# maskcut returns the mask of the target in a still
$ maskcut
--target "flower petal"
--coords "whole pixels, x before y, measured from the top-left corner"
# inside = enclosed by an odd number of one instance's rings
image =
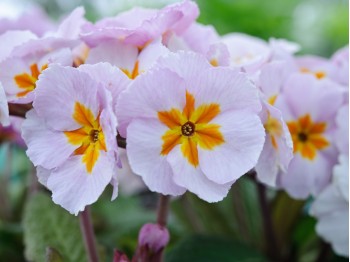
[[[149,188],[152,191],[158,192],[167,195],[180,195],[186,192],[184,188],[174,183],[172,179],[173,173],[168,162],[166,161],[166,157],[162,156],[161,153],[163,141],[161,137],[166,132],[167,127],[161,124],[158,120],[148,119],[135,119],[130,124],[128,128],[127,145],[127,153],[130,165],[134,173],[140,175],[145,183]]]
[[[189,164],[187,159],[184,158],[180,148],[180,146],[176,146],[169,154],[167,157],[167,161],[170,163],[173,173],[173,181],[178,185],[187,189],[198,196],[200,198],[208,202],[217,202],[222,200],[227,194],[233,182],[221,185],[211,181],[204,174],[199,167],[195,168],[193,165]]]
[[[51,130],[46,126],[44,120],[38,117],[38,116],[34,110],[30,110],[27,114],[22,126],[22,136],[26,143],[28,147],[26,152],[28,156],[35,166],[39,165],[47,169],[51,169],[59,166],[66,161],[76,148],[77,147],[69,143],[67,138],[64,133]]]
[[[199,146],[199,164],[201,169],[207,178],[216,183],[223,184],[234,181],[254,167],[256,164],[260,155],[264,143],[265,133],[261,121],[257,115],[243,111],[230,111],[220,115],[212,121],[219,126],[225,142],[216,147],[211,150],[203,149]]]
[[[77,215],[79,211],[83,211],[86,205],[89,205],[97,201],[98,198],[102,193],[105,188],[110,182],[115,171],[115,167],[108,159],[103,151],[101,151],[101,155],[98,160],[91,174],[87,174],[85,164],[82,163],[82,156],[72,156],[61,166],[53,170],[47,181],[47,186],[52,192],[52,198],[55,203],[60,205],[71,213]]]

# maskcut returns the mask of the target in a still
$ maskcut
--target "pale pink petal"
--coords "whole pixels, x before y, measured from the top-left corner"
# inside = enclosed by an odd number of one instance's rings
[[[92,65],[88,64],[84,64],[79,67],[78,70],[87,73],[94,80],[104,84],[110,92],[111,92],[114,104],[116,105],[117,99],[122,91],[126,90],[131,81],[121,70],[116,67],[104,62],[105,63],[99,63]]]
[[[182,78],[186,80],[194,77],[198,78],[200,74],[202,74],[204,70],[206,70],[212,67],[207,60],[205,56],[192,52],[184,51],[180,51],[176,53],[169,53],[168,55],[161,57],[158,61],[157,66],[166,68],[178,74]]]
[[[138,59],[139,63],[139,69],[140,73],[147,71],[150,67],[154,65],[158,58],[165,55],[169,53],[169,50],[159,41],[154,41],[149,44],[143,49],[139,55]]]
[[[277,180],[278,185],[287,191],[293,198],[302,199],[307,198],[310,194],[317,195],[330,181],[332,172],[333,162],[329,160],[321,154],[318,154],[316,158],[312,161],[302,158],[301,154],[296,154],[289,165],[288,172],[279,174],[278,181]]]
[[[93,80],[89,75],[74,68],[64,67],[57,65],[53,65],[44,71],[37,82],[36,92],[36,97],[33,105],[39,116],[44,119],[45,123],[51,128],[62,131],[67,130],[73,130],[79,128],[80,126],[73,118],[75,103],[78,102],[90,109],[95,116],[97,116],[99,112],[99,102],[96,98],[98,89],[103,87],[101,84]]]
[[[50,169],[60,166],[64,162],[66,161],[76,148],[75,146],[69,143],[67,138],[63,132],[59,132],[49,129],[45,124],[44,120],[38,116],[34,110],[30,110],[26,115],[26,119],[22,126],[22,136],[28,148],[26,152],[28,156],[35,166],[42,166],[43,168]]]
[[[336,165],[333,170],[333,184],[335,184],[338,189],[343,196],[346,201],[349,202],[349,187],[348,189],[349,181],[349,160],[348,155],[340,155],[339,158],[339,164]]]
[[[121,161],[122,166],[118,171],[118,181],[120,186],[120,190],[123,195],[131,195],[138,192],[142,191],[146,189],[146,186],[142,180],[143,179],[139,176],[134,174],[130,166],[129,161],[127,157],[126,150],[120,148],[119,150],[119,154]]]
[[[186,44],[189,48],[189,49],[198,53],[205,54],[209,51],[210,46],[217,43],[221,41],[219,36],[214,27],[210,25],[204,25],[197,23],[193,23],[181,36]]]
[[[311,207],[310,211],[311,215],[317,218],[316,232],[326,241],[330,243],[337,254],[344,256],[348,256],[349,236],[348,237],[349,225],[349,205],[348,200],[344,199],[343,197],[337,189],[335,184],[331,184],[320,193],[316,198],[314,202]]]
[[[231,33],[223,36],[222,39],[223,43],[226,44],[230,52],[231,66],[239,68],[243,68],[247,72],[254,72],[258,70],[263,64],[267,62],[271,55],[271,51],[266,42],[258,38],[243,34],[237,33]]]
[[[289,164],[293,157],[293,144],[288,128],[283,120],[281,112],[277,108],[273,107],[266,103],[264,103],[264,110],[268,110],[270,116],[277,120],[281,127],[281,134],[278,135],[274,134],[274,139],[277,144],[277,148],[273,147],[271,135],[267,132],[264,146],[255,169],[256,170],[258,179],[262,182],[270,186],[276,186],[276,182],[279,171],[287,172]]]
[[[311,115],[313,121],[317,122],[322,121],[327,121],[335,117],[335,114],[340,106],[343,104],[343,89],[339,88],[339,86],[333,82],[325,80],[323,81],[319,81],[311,75],[307,74],[293,74],[287,81],[283,90],[283,94],[290,109],[296,118],[309,114]],[[332,103],[328,102],[332,100]]]
[[[341,212],[332,213],[324,217],[317,223],[316,228],[317,233],[321,236],[328,242],[330,242],[336,254],[348,257],[349,255],[349,234],[348,236],[349,228],[349,209],[345,210]]]
[[[107,62],[122,69],[126,69],[131,73],[133,69],[137,60],[138,55],[138,51],[137,47],[125,44],[120,41],[115,40],[111,41],[106,41],[94,48],[90,49],[88,57],[85,63],[92,64],[103,62]]]
[[[346,104],[339,109],[337,113],[336,120],[336,125],[337,127],[335,135],[335,143],[340,153],[344,154],[349,155],[349,106],[350,105]]]
[[[76,215],[85,209],[85,206],[90,205],[95,202],[102,193],[105,188],[110,182],[115,171],[114,165],[110,162],[103,151],[100,151],[100,155],[90,175],[86,171],[86,167],[82,160],[82,156],[72,156],[61,166],[53,170],[47,181],[47,186],[52,192],[52,198],[55,203],[60,205],[71,213]]]
[[[175,184],[173,181],[173,172],[169,164],[166,159],[166,157],[161,155],[161,151],[163,142],[161,138],[168,128],[157,120],[149,119],[141,120],[143,119],[135,119],[130,124],[128,128],[127,145],[127,153],[130,165],[134,173],[140,175],[145,183],[151,191],[153,191],[167,195],[180,195],[184,193],[185,189],[179,185]]]
[[[333,75],[330,76],[332,79],[348,88],[349,84],[349,46],[345,46],[339,50],[332,56],[331,60],[337,69],[335,70]]]
[[[34,34],[29,31],[8,31],[6,32],[0,36],[1,49],[0,50],[0,62],[2,61],[10,55],[13,48],[22,44],[26,42],[31,39],[35,39],[36,37]]]
[[[230,63],[229,58],[229,52],[226,45],[222,43],[217,43],[209,46],[208,52],[206,54],[207,59],[212,63],[216,64],[214,63],[217,62],[217,66],[229,66]]]
[[[136,78],[131,84],[127,90],[120,94],[117,104],[116,111],[119,124],[118,129],[122,137],[126,137],[126,129],[128,125],[133,118],[143,118],[158,119],[158,111],[167,111],[174,107],[177,108],[183,108],[185,104],[185,82],[174,73],[166,69],[154,69]]]
[[[84,18],[85,11],[83,7],[78,7],[72,11],[67,18],[66,18],[62,21],[54,35],[57,37],[61,37],[67,39],[78,39],[81,31],[82,26],[87,22]]]
[[[187,189],[191,192],[195,194],[200,198],[210,203],[215,202],[221,201],[227,194],[231,186],[234,181],[226,184],[218,184],[208,179],[205,174],[201,171],[200,167],[195,168],[195,167],[188,163],[188,161],[183,155],[181,151],[180,146],[175,146],[172,150],[167,157],[167,161],[169,162],[173,172],[173,181],[178,185]]]
[[[255,166],[257,162],[264,143],[265,133],[260,119],[257,115],[243,111],[229,111],[216,117],[211,123],[220,125],[219,131],[223,134],[225,142],[211,150],[205,150],[198,146],[199,164],[200,168],[207,178],[218,184],[223,184],[235,181]]]
[[[293,71],[297,71],[295,67],[294,69],[294,65],[285,61],[275,61],[266,65],[261,69],[261,73],[259,79],[259,86],[266,97],[268,99],[279,94],[285,82]]]
[[[9,114],[9,110],[7,101],[4,89],[3,88],[1,82],[0,83],[0,124],[4,126],[8,126],[10,123]]]
[[[258,96],[258,90],[249,80],[246,75],[233,70],[229,68],[211,68],[206,70],[197,75],[192,75],[189,81],[187,81],[188,90],[193,94],[196,99],[196,105],[198,106],[202,104],[218,103],[220,106],[221,113],[230,110],[246,110],[251,112],[258,113],[261,109],[261,105]]]
[[[48,169],[44,168],[41,166],[37,166],[36,168],[36,172],[38,179],[39,182],[46,187],[47,187],[47,182],[52,171]]]

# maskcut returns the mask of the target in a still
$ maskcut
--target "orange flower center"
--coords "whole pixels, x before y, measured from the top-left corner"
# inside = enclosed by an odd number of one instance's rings
[[[105,140],[99,120],[99,116],[95,117],[90,109],[86,107],[82,104],[76,101],[73,115],[73,119],[83,127],[72,131],[66,131],[64,132],[68,139],[68,142],[78,147],[74,152],[75,155],[83,155],[82,162],[86,165],[86,169],[88,173],[92,172],[93,168],[97,161],[100,153],[100,150],[107,151],[106,147]]]
[[[224,143],[224,138],[220,130],[220,126],[209,122],[216,117],[220,112],[220,106],[214,103],[210,104],[203,104],[196,108],[195,107],[195,99],[192,94],[186,91],[186,104],[182,111],[176,108],[173,108],[168,111],[162,111],[158,112],[158,119],[169,128],[162,137],[163,143],[160,155],[166,155],[177,145],[181,145],[181,151],[190,164],[197,168],[199,163],[198,154],[198,146],[207,150],[212,150],[216,147]]]
[[[313,122],[309,114],[304,115],[298,119],[299,120],[287,122],[288,127],[292,137],[294,149],[294,153],[300,153],[302,157],[303,157],[309,160],[313,160],[317,155],[317,151],[324,149],[330,145],[328,140],[324,137],[324,133],[328,125],[324,122],[316,122],[318,123]]]
[[[17,97],[22,97],[26,96],[29,92],[33,91],[36,87],[36,81],[38,80],[39,76],[48,66],[47,64],[43,65],[39,71],[38,65],[34,63],[30,67],[30,69],[31,73],[23,73],[15,76],[14,79],[16,85],[20,88],[25,90],[20,92],[17,95]]]

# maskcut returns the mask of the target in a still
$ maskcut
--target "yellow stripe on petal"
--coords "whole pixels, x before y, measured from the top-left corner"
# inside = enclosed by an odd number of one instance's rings
[[[94,166],[98,159],[100,152],[99,154],[99,149],[94,144],[90,144],[86,151],[85,152],[82,159],[83,163],[87,164],[86,165],[87,172],[90,173],[92,172]]]
[[[181,132],[179,128],[175,129],[171,129],[166,132],[165,133],[162,137],[163,142],[162,146],[161,155],[166,155],[177,145],[181,143]]]
[[[63,133],[67,136],[69,143],[70,143],[74,145],[81,145],[86,139],[88,134],[84,128],[79,128],[79,129],[72,131],[66,131]]]
[[[78,102],[76,102],[74,108],[74,109],[73,117],[76,122],[86,127],[93,127],[95,121],[94,116],[92,112],[89,108],[87,108],[82,104]]]
[[[98,159],[100,154],[100,150],[107,151],[104,134],[100,125],[99,120],[100,115],[98,114],[96,120],[91,110],[80,103],[76,101],[74,109],[74,112],[72,116],[75,121],[82,126],[82,127],[72,131],[64,131],[69,143],[73,145],[78,146],[74,151],[74,155],[82,155],[82,162],[85,164],[87,172],[91,173]]]
[[[208,123],[209,122],[217,116],[220,112],[220,106],[217,104],[213,103],[211,104],[204,104],[198,107],[194,112],[190,119],[190,121],[196,124]]]
[[[198,144],[201,148],[209,150],[211,150],[217,146],[218,146],[224,143],[225,141],[223,136],[219,129],[220,129],[220,126],[216,124],[207,124],[203,125],[197,125],[196,128],[196,133],[198,137]]]
[[[188,161],[189,163],[195,167],[197,167],[199,163],[198,156],[198,152],[197,145],[195,141],[189,137],[182,137],[182,141],[181,150],[184,156]]]
[[[32,77],[33,77],[37,80],[39,78],[40,72],[38,68],[37,64],[32,64],[30,67],[30,69]]]
[[[18,87],[23,88],[34,90],[35,86],[36,79],[34,78],[30,75],[26,73],[22,73],[24,74],[16,75],[14,78],[15,81]]]
[[[168,111],[162,111],[158,112],[158,118],[161,122],[167,126],[172,129],[173,128],[180,126],[182,123],[182,119],[183,117],[181,113],[178,109],[172,109]]]
[[[191,116],[195,109],[195,100],[194,96],[187,91],[186,92],[186,104],[183,110],[183,114],[187,119],[188,121],[191,117]]]

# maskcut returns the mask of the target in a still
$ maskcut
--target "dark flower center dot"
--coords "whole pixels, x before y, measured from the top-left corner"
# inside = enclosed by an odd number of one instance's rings
[[[91,129],[89,136],[90,134],[90,138],[92,142],[97,142],[99,138],[99,131],[95,129],[93,129],[92,131]]]
[[[182,125],[181,130],[183,135],[186,136],[192,136],[194,134],[195,130],[195,124],[193,124],[193,123],[189,121],[187,122],[186,123]]]
[[[300,133],[298,133],[298,137],[299,141],[304,142],[305,142],[309,139],[308,138],[307,134],[306,134],[302,132]]]

